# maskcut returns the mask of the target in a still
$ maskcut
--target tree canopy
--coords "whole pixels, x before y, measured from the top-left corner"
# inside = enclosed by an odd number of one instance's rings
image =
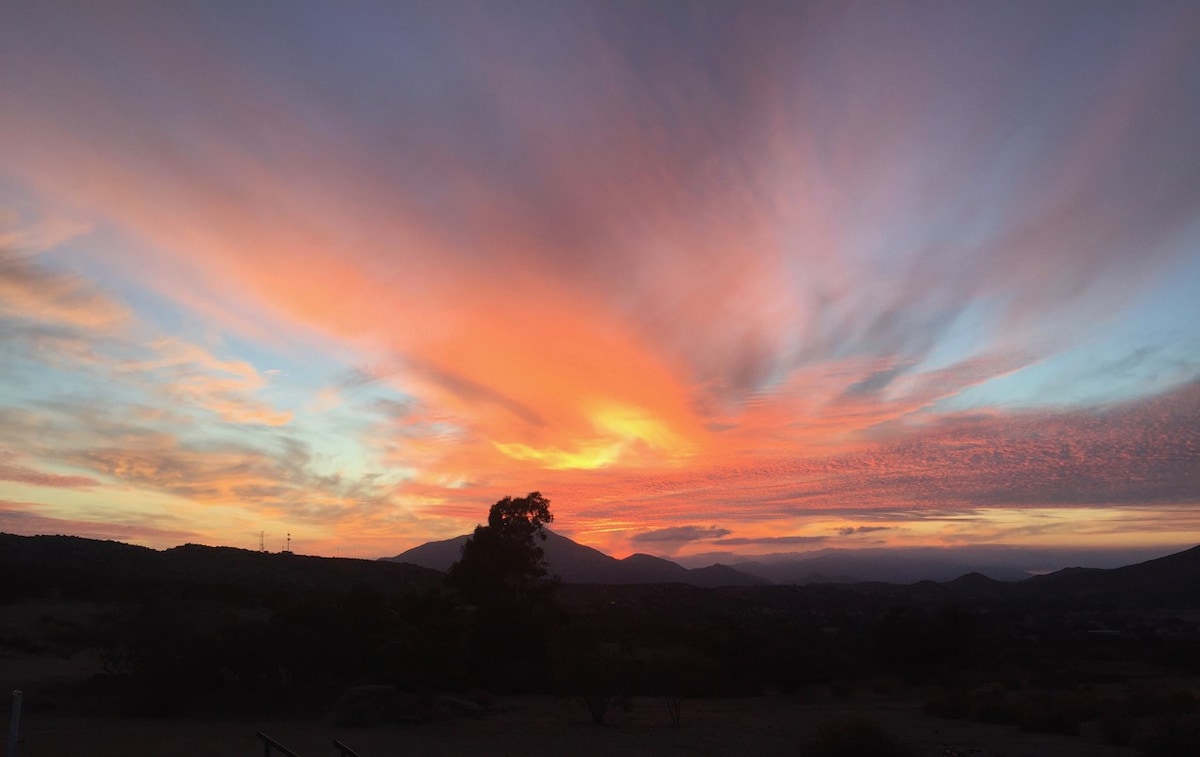
[[[509,601],[528,596],[531,590],[547,573],[544,551],[537,542],[546,540],[545,524],[553,521],[548,500],[536,491],[520,498],[507,496],[493,504],[489,512],[487,525],[477,526],[472,536],[463,546],[460,560],[451,567],[447,582],[460,592],[467,601],[477,604],[486,602]]]
[[[545,524],[553,521],[548,500],[537,491],[520,498],[506,497],[491,505],[487,525],[479,525],[463,546],[460,559],[450,569],[446,581],[471,608],[472,642],[471,676],[476,682],[493,689],[508,691],[534,691],[545,685],[547,662],[547,635],[556,618],[553,595],[554,582],[546,580],[547,566],[540,542],[546,539]]]

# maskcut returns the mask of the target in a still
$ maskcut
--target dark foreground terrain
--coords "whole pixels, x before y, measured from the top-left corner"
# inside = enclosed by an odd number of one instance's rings
[[[260,729],[303,755],[333,755],[335,736],[367,757],[407,754],[659,754],[944,755],[947,748],[990,757],[1028,755],[1200,755],[1200,549],[1112,571],[1070,570],[1012,584],[972,574],[948,583],[701,587],[676,585],[553,585],[518,608],[468,605],[443,585],[441,573],[402,564],[278,555],[190,546],[162,552],[81,538],[0,536],[0,612],[0,690],[7,729],[9,691],[24,690],[20,755],[261,755]]]
[[[802,755],[811,752],[804,747],[816,741],[822,724],[844,722],[853,727],[878,726],[917,755],[944,755],[948,746],[964,754],[1012,757],[1132,757],[1138,750],[1105,744],[1100,733],[1085,729],[1082,736],[1030,733],[1010,726],[959,720],[938,720],[925,715],[912,692],[907,696],[856,695],[850,699],[815,692],[799,696],[688,700],[678,728],[670,721],[664,701],[649,698],[633,700],[630,711],[619,711],[603,726],[596,726],[582,707],[567,698],[531,696],[498,699],[487,718],[442,720],[413,724],[385,724],[368,728],[339,727],[326,720],[99,719],[49,714],[27,724],[21,756],[92,755],[99,757],[209,757],[213,755],[262,755],[263,747],[254,734],[260,729],[303,756],[337,755],[331,740],[336,737],[364,757],[411,755],[586,755]]]

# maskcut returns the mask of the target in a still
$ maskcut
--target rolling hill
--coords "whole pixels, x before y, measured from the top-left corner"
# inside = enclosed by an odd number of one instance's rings
[[[643,554],[636,554],[619,560],[547,529],[547,539],[542,545],[550,568],[549,572],[567,583],[611,584],[616,585],[646,583],[680,583],[701,587],[769,585],[770,580],[723,565],[714,565],[703,568],[689,569],[665,559]],[[407,563],[445,572],[459,558],[462,546],[470,536],[464,535],[451,539],[423,544],[383,561]]]
[[[1069,568],[1042,576],[1037,576],[1021,583],[1028,593],[1043,596],[1071,597],[1077,601],[1092,604],[1101,603],[1124,607],[1200,607],[1200,545],[1181,552],[1119,568],[1105,570],[1084,568]]]
[[[158,591],[199,596],[217,593],[248,597],[286,590],[342,592],[365,583],[383,592],[395,592],[411,587],[434,585],[442,580],[439,572],[409,564],[380,565],[378,561],[259,552],[241,549],[190,544],[161,551],[122,543],[68,536],[20,536],[0,533],[0,599],[42,595],[48,591],[60,591],[66,596],[139,598]]]
[[[182,597],[227,596],[255,597],[281,591],[343,592],[365,583],[387,593],[438,584],[467,537],[426,544],[385,560],[329,558],[189,544],[161,551],[127,544],[65,536],[19,536],[0,533],[0,601],[55,594],[74,597],[141,597],[151,593],[173,593]],[[969,604],[1016,603],[1022,606],[1074,608],[1200,608],[1200,550],[1199,546],[1170,555],[1112,569],[1070,568],[1020,581],[999,581],[979,573],[969,573],[939,584],[927,580],[905,586],[879,583],[845,588],[870,593],[872,585],[890,596],[925,596],[956,598]],[[811,589],[810,601],[823,587],[769,586],[768,579],[722,564],[690,569],[659,557],[636,554],[620,560],[551,532],[544,546],[554,574],[566,583],[622,585],[645,584],[738,587],[743,591],[785,592]]]

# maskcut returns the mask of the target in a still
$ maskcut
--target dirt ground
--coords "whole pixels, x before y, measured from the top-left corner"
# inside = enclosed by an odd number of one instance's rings
[[[893,696],[839,701],[811,695],[807,696],[684,701],[680,727],[672,725],[664,701],[647,697],[632,701],[629,708],[611,713],[605,726],[594,725],[582,703],[550,697],[524,697],[498,700],[487,717],[480,719],[449,719],[425,723],[361,728],[337,727],[326,721],[217,722],[198,720],[96,719],[32,713],[23,719],[18,757],[164,757],[207,757],[263,754],[263,745],[254,735],[261,730],[304,757],[337,756],[332,740],[337,737],[364,757],[421,755],[802,755],[802,744],[826,719],[849,715],[869,718],[917,749],[919,755],[941,756],[946,744],[960,750],[978,749],[980,757],[1114,757],[1138,754],[1132,750],[1107,746],[1085,729],[1079,737],[1027,734],[1014,727],[927,718],[916,702]]]

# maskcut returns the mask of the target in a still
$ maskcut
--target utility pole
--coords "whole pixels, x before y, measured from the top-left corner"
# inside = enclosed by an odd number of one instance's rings
[[[13,700],[10,724],[7,742],[6,757],[16,757],[20,722],[21,706],[23,694],[22,690],[13,690]]]

